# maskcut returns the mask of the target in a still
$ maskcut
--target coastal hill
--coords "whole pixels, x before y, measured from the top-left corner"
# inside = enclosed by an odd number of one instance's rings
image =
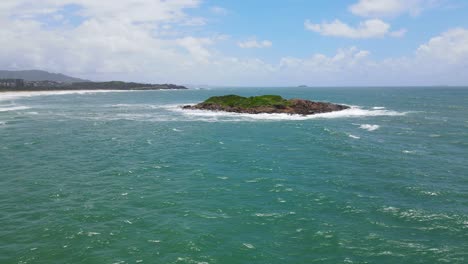
[[[68,76],[60,73],[51,73],[46,71],[38,70],[11,71],[0,70],[0,79],[22,79],[25,81],[49,81],[65,83],[90,82],[86,80]]]
[[[254,114],[267,113],[283,113],[290,114],[309,115],[344,110],[349,108],[348,106],[324,102],[317,102],[301,99],[285,99],[278,95],[268,95],[249,97],[244,97],[236,95],[228,95],[224,96],[218,96],[212,97],[201,103],[194,105],[189,105],[183,106],[183,109],[192,110],[202,110],[219,111]]]
[[[51,73],[45,71],[33,70],[28,71],[0,71],[0,92],[9,91],[46,91],[69,90],[151,90],[174,89],[188,89],[184,86],[172,84],[154,84],[116,81],[102,82],[94,82],[64,75],[63,74]]]

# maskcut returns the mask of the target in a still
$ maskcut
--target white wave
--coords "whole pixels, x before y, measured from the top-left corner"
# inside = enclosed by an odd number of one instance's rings
[[[382,110],[386,108],[384,107],[374,107],[371,109],[376,110]]]
[[[111,105],[105,105],[105,107],[117,108],[134,109],[155,109],[162,108],[162,106],[161,105],[143,104],[115,104]]]
[[[23,110],[30,109],[30,107],[22,106],[12,106],[10,107],[0,107],[0,112],[15,111],[19,110]]]
[[[243,247],[244,246],[249,249],[255,249],[255,248],[252,244],[248,243],[243,243]]]
[[[409,113],[407,112],[402,112],[380,109],[375,110],[371,109],[364,109],[358,106],[351,106],[351,108],[345,110],[327,113],[318,114],[305,116],[301,115],[279,114],[256,114],[234,113],[218,111],[196,110],[187,110],[180,107],[182,105],[168,105],[164,107],[168,110],[180,113],[186,116],[200,119],[197,121],[246,121],[265,120],[278,121],[289,120],[293,121],[298,120],[323,119],[348,118],[377,117],[375,116],[403,116]]]
[[[39,96],[63,95],[76,94],[85,94],[104,93],[127,92],[134,92],[134,90],[77,90],[75,91],[42,91],[22,92],[24,91],[18,92],[0,92],[0,101],[9,101],[24,98]]]
[[[131,104],[114,104],[110,105],[106,105],[109,107],[123,108],[128,107],[132,107],[135,105]]]
[[[425,191],[421,191],[421,195],[422,194],[430,196],[437,196],[441,194],[438,192]]]
[[[355,139],[360,139],[360,137],[359,136],[351,135],[353,134],[348,134],[349,137]]]
[[[359,128],[369,131],[374,131],[380,128],[380,126],[379,125],[363,124],[359,126],[361,127]]]
[[[8,124],[6,122],[6,121],[0,121],[0,126]]]

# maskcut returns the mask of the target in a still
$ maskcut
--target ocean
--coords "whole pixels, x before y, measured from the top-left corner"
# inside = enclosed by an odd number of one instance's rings
[[[210,263],[468,263],[468,88],[431,87],[357,88],[229,88],[163,91],[92,91],[0,93],[0,263]],[[211,96],[226,94],[253,95],[278,94],[286,98],[300,98],[351,105],[352,109],[308,117],[284,115],[255,115],[183,110],[179,106],[200,102]]]

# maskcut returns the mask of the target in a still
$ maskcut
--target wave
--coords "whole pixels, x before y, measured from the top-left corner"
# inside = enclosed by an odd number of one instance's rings
[[[22,91],[14,92],[1,92],[0,95],[0,101],[9,101],[24,98],[39,96],[63,95],[76,94],[85,94],[104,93],[127,92],[134,92],[134,90],[78,90],[74,91],[36,91],[26,92]]]
[[[351,106],[351,108],[345,110],[327,113],[318,114],[306,116],[285,114],[251,114],[209,111],[205,110],[189,110],[181,109],[180,105],[167,105],[165,108],[169,110],[183,114],[185,116],[193,118],[198,118],[202,121],[247,121],[264,120],[279,121],[288,120],[295,121],[299,120],[322,119],[349,118],[375,117],[378,116],[403,116],[409,113],[407,112],[400,112],[382,109],[364,109],[358,106]]]
[[[113,108],[126,109],[159,109],[164,107],[160,105],[146,104],[112,104],[110,105],[105,105],[105,107]]]
[[[71,115],[60,113],[55,114],[65,117],[75,119],[115,121],[120,120],[155,122],[162,122],[166,121],[177,122],[188,122],[192,121],[199,122],[247,122],[270,121],[298,121],[316,119],[357,118],[380,116],[404,116],[409,112],[400,112],[380,109],[382,110],[365,109],[358,106],[353,106],[349,109],[335,112],[319,114],[307,116],[283,114],[250,114],[208,111],[204,110],[190,110],[182,109],[181,105],[186,105],[191,103],[165,104],[134,104],[121,103],[117,104],[109,104],[101,105],[102,109],[97,114],[77,113],[75,112]],[[377,129],[376,125],[362,124],[357,123],[358,126],[362,125],[361,129],[370,129],[369,131]]]
[[[359,128],[369,131],[374,131],[380,128],[380,126],[379,125],[363,124],[359,126]]]
[[[23,110],[30,109],[30,107],[22,106],[17,106],[1,107],[0,105],[0,112],[5,112],[12,111]]]

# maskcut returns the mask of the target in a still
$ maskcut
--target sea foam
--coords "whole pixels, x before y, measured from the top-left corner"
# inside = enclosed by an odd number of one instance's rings
[[[380,126],[379,125],[363,124],[359,126],[361,127],[359,128],[369,131],[374,131],[380,128]]]
[[[254,121],[258,120],[275,121],[280,121],[289,120],[293,121],[298,120],[323,119],[348,118],[356,118],[382,116],[404,116],[409,112],[400,112],[382,109],[364,109],[358,106],[352,106],[348,109],[340,111],[305,116],[301,115],[279,114],[257,114],[235,113],[218,111],[196,110],[189,110],[183,109],[178,105],[168,105],[165,109],[180,113],[197,121]],[[371,129],[379,129],[373,126]]]
[[[10,101],[18,99],[39,96],[61,95],[78,94],[92,94],[96,93],[119,92],[132,92],[134,91],[126,90],[77,90],[75,91],[42,91],[22,92],[24,91],[16,92],[4,92],[0,93],[0,101]]]
[[[12,106],[4,107],[0,106],[0,112],[4,112],[13,111],[23,110],[30,109],[30,107],[22,106]]]

